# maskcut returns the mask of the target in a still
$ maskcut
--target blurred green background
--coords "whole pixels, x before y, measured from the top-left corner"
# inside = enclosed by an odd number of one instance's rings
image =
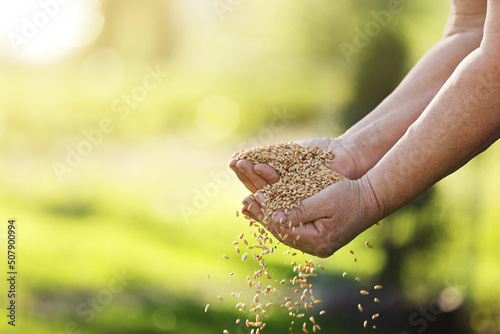
[[[231,242],[249,228],[244,220],[234,216],[246,191],[226,167],[232,153],[243,148],[316,136],[337,136],[386,97],[416,61],[439,40],[447,18],[449,2],[430,0],[393,2],[382,0],[294,1],[202,0],[40,1],[0,2],[0,167],[1,257],[3,275],[7,273],[7,219],[16,218],[18,225],[18,303],[16,328],[6,325],[7,280],[1,279],[2,333],[206,333],[249,333],[233,322],[238,315],[230,293],[245,286],[245,277],[256,269],[253,261],[240,262]],[[491,334],[500,332],[500,271],[498,249],[500,210],[498,204],[500,181],[498,170],[500,148],[498,144],[404,208],[366,232],[329,259],[314,260],[327,268],[314,281],[316,293],[322,297],[327,314],[319,320],[324,333],[357,333],[376,332],[361,325],[369,312],[379,312],[377,333],[472,333]],[[365,316],[357,311],[360,289],[382,283],[379,305],[366,306]],[[289,316],[278,310],[271,315],[266,333],[288,333]],[[286,257],[278,255],[269,260],[278,277],[290,277]],[[353,276],[363,277],[363,283],[354,282]],[[388,12],[396,2],[398,13]],[[359,262],[354,263],[350,250],[354,251]],[[374,248],[363,246],[368,239]]]

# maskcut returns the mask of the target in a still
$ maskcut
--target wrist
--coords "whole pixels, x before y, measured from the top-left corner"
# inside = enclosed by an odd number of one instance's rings
[[[358,136],[343,135],[336,139],[338,148],[341,152],[339,155],[334,149],[333,153],[338,155],[343,158],[341,160],[335,163],[342,169],[346,169],[350,175],[342,174],[352,179],[359,179],[378,162],[383,155],[377,154],[377,149],[379,145],[375,144],[372,138],[370,141],[366,141]]]
[[[359,203],[362,203],[363,207],[360,208],[365,215],[364,220],[366,224],[365,229],[384,218],[387,214],[383,208],[380,200],[377,196],[375,192],[371,182],[369,176],[365,174],[360,179],[356,180],[359,188],[359,193],[360,199]]]

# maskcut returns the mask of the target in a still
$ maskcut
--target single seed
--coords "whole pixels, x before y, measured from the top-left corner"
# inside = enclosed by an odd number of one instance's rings
[[[372,320],[374,320],[378,318],[379,316],[379,314],[377,313],[372,316]]]
[[[365,290],[361,290],[360,293],[363,295],[368,295],[369,293],[369,292]]]
[[[210,304],[207,304],[205,308],[205,312],[207,312],[210,306]]]
[[[222,301],[223,301],[223,297],[219,296],[217,296],[218,299]]]
[[[240,212],[236,211],[236,217],[239,217],[239,213]]]
[[[363,324],[363,327],[366,328],[368,324],[368,321],[365,320]]]
[[[374,298],[374,302],[380,302],[378,298]]]
[[[343,275],[344,279],[347,275],[347,272],[344,272]]]
[[[376,290],[381,289],[384,287],[381,285],[375,285],[374,288]]]
[[[360,279],[362,278],[357,277],[354,279],[359,282],[363,281]]]
[[[323,267],[325,266],[320,265],[319,264],[319,268],[322,270],[326,269]]]
[[[321,315],[323,315],[327,313],[325,312],[327,311],[323,310],[318,313]]]
[[[227,330],[223,330],[223,333],[225,334],[229,334],[229,331]]]
[[[358,304],[358,310],[361,312],[363,312],[363,309],[361,304]]]
[[[236,319],[236,324],[239,324],[240,323],[240,319]]]
[[[223,255],[224,258],[229,259],[229,257],[227,255]]]

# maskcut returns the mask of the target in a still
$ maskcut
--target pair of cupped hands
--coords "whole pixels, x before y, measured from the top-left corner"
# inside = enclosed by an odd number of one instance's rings
[[[293,209],[286,216],[283,211],[279,211],[272,217],[276,225],[280,223],[285,229],[281,234],[288,234],[288,238],[282,242],[294,248],[319,257],[328,257],[345,245],[362,232],[376,222],[374,218],[377,204],[370,186],[362,176],[366,172],[356,160],[354,153],[345,147],[340,139],[332,138],[310,138],[295,142],[301,145],[310,146],[333,151],[334,159],[329,164],[331,169],[349,178],[349,180],[338,182],[303,200],[298,207]],[[241,212],[257,221],[261,221],[263,206],[259,205],[265,201],[264,193],[257,191],[268,185],[279,181],[279,174],[271,167],[265,164],[254,164],[247,160],[240,160],[232,159],[229,163],[230,168],[234,171],[241,182],[252,192],[253,196],[248,196],[243,199]],[[279,232],[271,228],[270,232],[277,238]],[[299,240],[295,239],[300,234]]]

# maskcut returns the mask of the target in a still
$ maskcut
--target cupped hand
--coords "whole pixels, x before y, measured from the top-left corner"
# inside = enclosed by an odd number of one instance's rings
[[[314,147],[315,146],[321,149],[332,150],[334,157],[332,161],[329,165],[331,169],[351,179],[355,179],[361,176],[352,153],[343,145],[341,140],[336,138],[320,137],[300,140],[295,142],[301,145]],[[254,164],[248,160],[240,160],[234,159],[238,153],[235,153],[232,160],[229,162],[229,166],[235,173],[239,179],[253,194],[269,184],[272,184],[278,181],[280,176],[273,168],[265,164]]]
[[[294,248],[319,257],[328,257],[345,245],[366,229],[381,219],[378,204],[369,183],[366,179],[362,178],[358,180],[349,180],[336,183],[322,190],[318,193],[302,201],[298,208],[294,208],[287,215],[281,209],[273,217],[274,227],[269,227],[269,231],[282,242]],[[243,201],[242,213],[258,221],[262,221],[263,213],[261,204],[266,199],[261,191],[254,196],[246,197]]]

